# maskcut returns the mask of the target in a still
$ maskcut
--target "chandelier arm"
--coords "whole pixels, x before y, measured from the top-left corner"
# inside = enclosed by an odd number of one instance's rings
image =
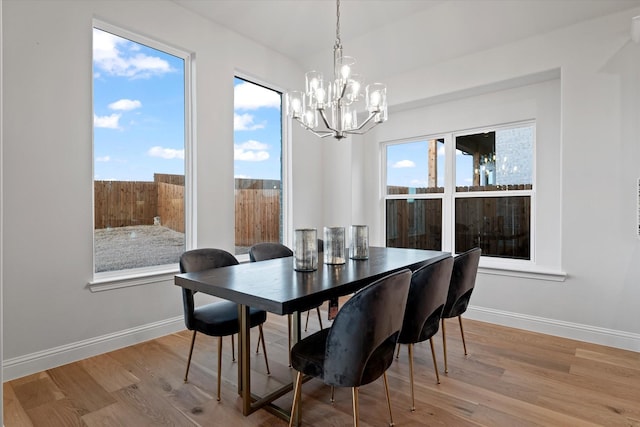
[[[370,113],[369,116],[353,131],[359,131],[363,129],[376,115],[378,113]]]
[[[329,124],[326,114],[324,109],[319,109],[320,115],[323,121],[326,128],[334,132],[337,132],[337,130],[332,128]]]
[[[299,118],[295,118],[295,119],[301,126],[315,135],[321,138],[325,138],[325,137],[334,135],[336,131],[328,127],[329,130],[325,131],[319,131],[312,128],[307,125]]]

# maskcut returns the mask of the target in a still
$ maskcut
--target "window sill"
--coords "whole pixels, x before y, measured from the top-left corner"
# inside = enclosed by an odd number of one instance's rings
[[[94,276],[94,280],[88,283],[88,287],[91,292],[98,292],[129,287],[169,281],[173,281],[175,275],[180,273],[177,265],[167,265],[165,266],[127,270],[126,272],[121,271],[110,273],[99,273]]]
[[[567,273],[558,269],[547,268],[533,264],[494,262],[481,259],[480,265],[478,269],[478,273],[485,274],[514,277],[559,282],[564,282],[567,277]]]

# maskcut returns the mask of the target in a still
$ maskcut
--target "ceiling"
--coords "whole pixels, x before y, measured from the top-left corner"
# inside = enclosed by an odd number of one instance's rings
[[[356,56],[361,64],[374,69],[381,76],[401,72],[512,42],[600,16],[640,6],[640,0],[341,0],[340,13],[341,38],[347,54]],[[336,34],[336,3],[332,0],[172,0],[178,4],[207,19],[279,52],[299,63],[304,68],[315,67],[319,60],[329,61]],[[422,51],[430,55],[405,55],[398,52],[417,43],[423,45]],[[630,33],[631,23],[621,30]]]
[[[248,38],[270,47],[292,58],[301,58],[327,48],[332,48],[335,39],[336,23],[336,4],[334,0],[172,0],[176,3],[218,24],[228,28]],[[444,2],[446,0],[341,0],[340,11],[341,19],[341,39],[348,40],[369,33],[388,22],[392,22]]]

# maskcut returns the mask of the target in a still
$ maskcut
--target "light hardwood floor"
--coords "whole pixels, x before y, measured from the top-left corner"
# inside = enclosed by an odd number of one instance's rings
[[[464,357],[457,320],[447,321],[449,373],[441,376],[441,384],[436,384],[428,343],[418,344],[415,351],[416,386],[416,411],[411,413],[406,347],[388,371],[395,422],[397,426],[640,426],[640,353],[631,352],[464,319],[469,356]],[[231,360],[230,339],[224,340],[222,402],[215,401],[216,339],[198,335],[188,384],[182,383],[191,333],[185,331],[4,383],[4,426],[285,426],[285,422],[262,410],[245,418],[241,414],[236,385],[237,365]],[[351,426],[351,395],[349,389],[337,389],[335,405],[329,402],[330,389],[315,379],[304,384],[302,402],[303,426]],[[256,392],[272,389],[293,375],[286,362],[286,322],[283,317],[270,315],[264,330],[272,375],[266,377],[262,354],[253,357],[253,387]],[[360,389],[360,418],[362,426],[384,426],[388,421],[383,384],[382,379]],[[438,332],[435,341],[440,373],[443,369],[441,336]],[[290,394],[278,402],[284,407],[290,407]],[[317,327],[317,318],[310,318],[310,330]],[[257,335],[253,331],[252,340],[255,346]]]

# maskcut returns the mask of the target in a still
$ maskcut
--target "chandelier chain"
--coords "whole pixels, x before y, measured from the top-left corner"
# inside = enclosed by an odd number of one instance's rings
[[[335,48],[341,48],[340,27],[340,0],[337,0],[336,3],[337,6],[336,11],[336,35]]]

